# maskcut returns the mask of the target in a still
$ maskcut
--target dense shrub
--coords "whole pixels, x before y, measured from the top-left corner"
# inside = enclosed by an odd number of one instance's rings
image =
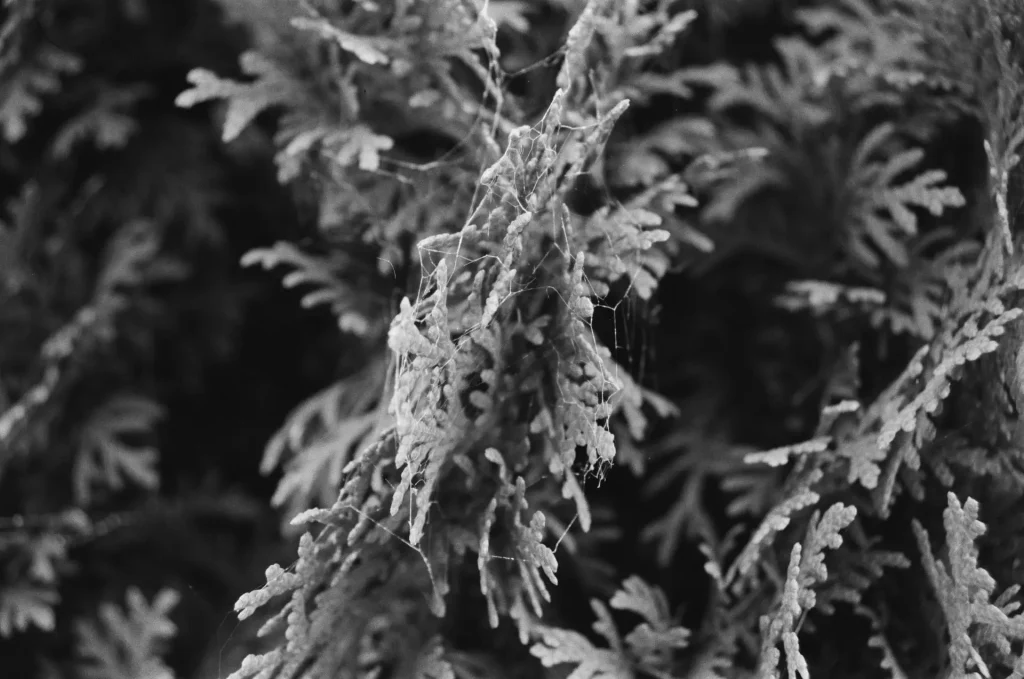
[[[1024,5],[1020,0],[229,0],[159,3],[146,0],[5,0],[0,35],[0,628],[0,657],[14,677],[305,679],[344,677],[1024,677],[1024,628],[1017,583],[1024,581],[1020,510],[1024,485],[1024,260],[1018,222],[1024,202],[1017,153],[1024,142]]]

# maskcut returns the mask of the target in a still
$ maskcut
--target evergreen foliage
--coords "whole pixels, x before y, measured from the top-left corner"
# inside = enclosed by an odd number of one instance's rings
[[[1024,3],[1019,0],[721,0],[191,0],[176,9],[146,0],[4,0],[0,35],[0,658],[22,651],[14,677],[174,679],[471,678],[1024,677],[1024,628],[1017,599],[1024,572],[1019,512],[1024,484],[1024,249],[1020,155],[1024,139]],[[216,629],[231,597],[240,625],[225,640]],[[122,53],[108,44],[113,34],[130,36]]]

